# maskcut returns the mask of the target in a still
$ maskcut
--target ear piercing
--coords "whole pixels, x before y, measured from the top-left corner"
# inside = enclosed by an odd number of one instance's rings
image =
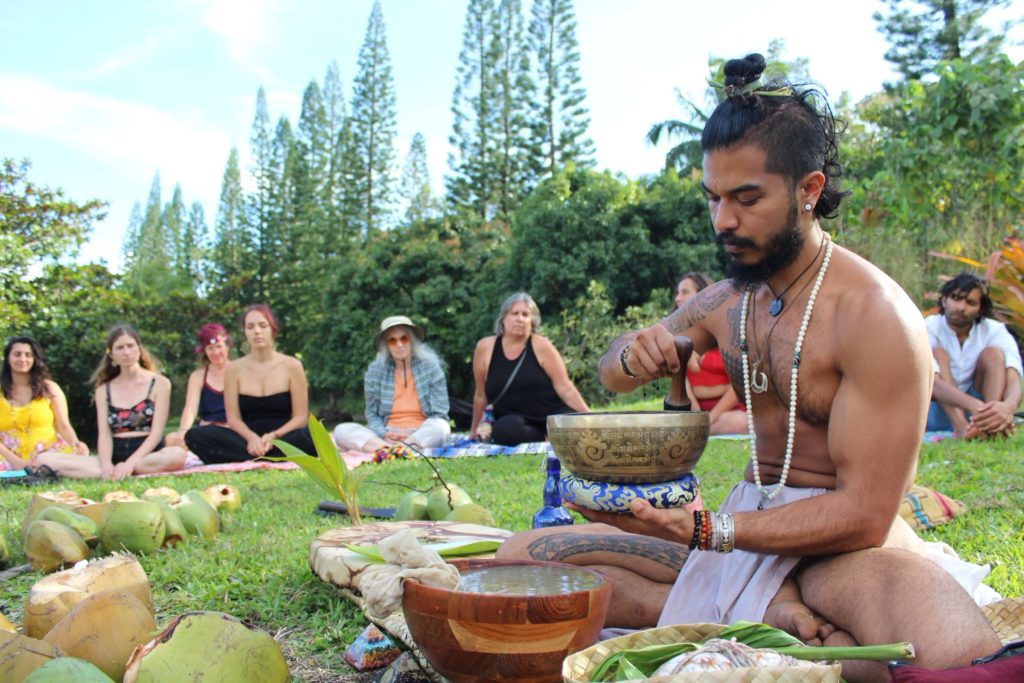
[[[810,202],[806,202],[803,206],[803,210],[806,212],[810,212],[813,208],[813,206]]]

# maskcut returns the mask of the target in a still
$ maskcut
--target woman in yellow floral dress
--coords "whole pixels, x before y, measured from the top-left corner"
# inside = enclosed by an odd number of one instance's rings
[[[48,453],[73,453],[88,455],[88,447],[79,440],[68,419],[67,401],[62,390],[50,377],[41,346],[33,337],[17,336],[11,338],[4,347],[0,385],[0,469],[22,469],[35,466],[38,456]]]

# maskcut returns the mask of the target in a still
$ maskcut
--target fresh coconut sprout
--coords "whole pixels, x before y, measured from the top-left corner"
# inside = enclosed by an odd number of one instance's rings
[[[465,557],[494,553],[502,543],[498,541],[481,540],[454,544],[441,544],[433,545],[427,544],[426,547],[435,550],[443,559]],[[370,559],[375,562],[385,562],[376,545],[363,545],[345,544],[345,547]]]
[[[648,677],[662,664],[675,656],[698,649],[701,643],[711,639],[732,639],[758,649],[770,649],[798,660],[811,661],[856,660],[884,661],[914,659],[914,649],[911,643],[906,642],[886,644],[838,647],[818,646],[808,646],[798,639],[782,630],[757,622],[739,621],[698,642],[685,641],[679,643],[655,645],[612,653],[590,674],[593,682],[625,680]]]
[[[282,457],[262,456],[262,459],[277,462],[285,461],[298,464],[307,475],[333,497],[338,498],[345,505],[353,525],[361,524],[358,502],[358,492],[366,472],[351,470],[341,457],[331,436],[319,420],[311,414],[308,423],[310,433],[317,453],[315,457],[302,452],[299,448],[279,439],[273,440],[273,444],[286,454]]]

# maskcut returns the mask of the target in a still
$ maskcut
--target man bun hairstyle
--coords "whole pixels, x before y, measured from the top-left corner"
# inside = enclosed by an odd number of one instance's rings
[[[761,77],[766,67],[763,55],[752,53],[741,59],[730,60],[724,65],[725,81],[723,88],[726,96],[710,116],[702,132],[701,145],[704,153],[743,144],[752,144],[766,152],[766,171],[785,176],[793,187],[807,173],[820,170],[825,176],[825,185],[814,208],[815,217],[835,218],[841,200],[851,193],[839,191],[839,180],[843,172],[838,156],[838,144],[836,122],[823,92],[814,86],[804,84],[792,85],[781,79],[773,79],[761,84]]]

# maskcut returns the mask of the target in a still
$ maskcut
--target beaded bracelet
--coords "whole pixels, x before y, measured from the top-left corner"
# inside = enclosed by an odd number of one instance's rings
[[[627,361],[631,347],[631,343],[627,343],[623,348],[620,354],[619,359],[620,365],[622,370],[625,375],[631,378],[639,378],[639,376],[628,367]]]
[[[701,529],[701,515],[699,510],[695,510],[693,513],[694,525],[694,530],[688,548],[692,551],[698,547]]]
[[[706,510],[701,510],[702,518],[702,525],[698,549],[703,550],[709,550],[711,546],[711,541],[712,519],[710,511]]]

